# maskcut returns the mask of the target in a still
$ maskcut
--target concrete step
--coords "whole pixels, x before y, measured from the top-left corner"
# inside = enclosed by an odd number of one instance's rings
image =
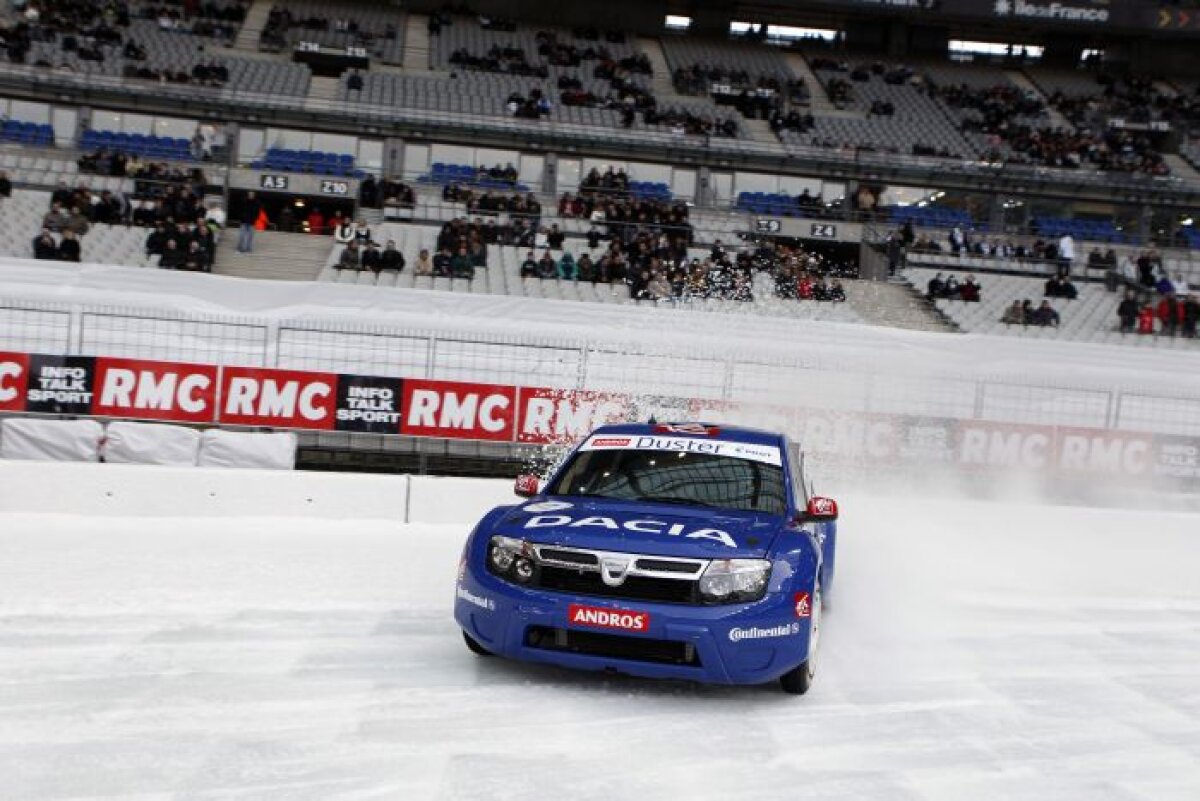
[[[829,99],[821,82],[813,71],[804,57],[797,53],[786,53],[785,60],[789,68],[796,77],[804,80],[810,91],[810,110],[813,114],[830,115],[840,112]]]
[[[324,77],[314,75],[311,80],[307,97],[311,99],[323,100],[327,101],[332,100],[336,100],[338,96],[338,90],[340,82],[338,78]]]
[[[766,144],[773,145],[779,145],[780,140],[772,129],[768,121],[759,119],[741,119],[740,121],[743,128],[749,135],[752,140]]]
[[[636,42],[637,49],[646,54],[653,71],[651,90],[660,103],[669,103],[680,96],[676,91],[673,84],[671,70],[659,39],[648,37],[639,37]]]
[[[925,301],[907,284],[878,281],[859,280],[845,282],[848,303],[867,323],[911,330],[938,332],[947,332],[957,330],[935,312],[933,308]]]
[[[271,10],[274,4],[272,0],[254,0],[247,12],[246,16],[233,47],[239,50],[257,51],[260,35],[267,22]]]
[[[428,15],[409,13],[404,33],[403,67],[407,70],[429,70],[431,45],[428,30]]]
[[[1025,91],[1035,93],[1046,105],[1048,114],[1049,126],[1053,128],[1061,128],[1073,131],[1074,126],[1057,110],[1048,105],[1049,98],[1036,83],[1025,72],[1018,70],[1006,70],[1005,75],[1013,83]]]
[[[1164,154],[1164,161],[1170,169],[1172,175],[1183,179],[1192,183],[1200,183],[1200,172],[1189,162],[1181,156],[1176,154]]]
[[[314,281],[325,264],[333,245],[332,237],[267,231],[255,232],[253,253],[237,253],[238,227],[232,227],[224,231],[218,245],[213,272],[217,274],[247,278],[304,281]]]

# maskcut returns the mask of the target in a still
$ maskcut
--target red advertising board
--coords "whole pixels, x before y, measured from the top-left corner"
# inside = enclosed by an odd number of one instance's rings
[[[403,386],[403,395],[400,433],[404,435],[511,442],[514,437],[517,389],[511,386],[471,383],[405,379]]]
[[[233,425],[260,426],[272,426],[284,428],[327,430],[334,428],[338,380],[336,374],[256,368],[226,367],[221,370],[221,399],[219,416],[220,422]]]
[[[100,416],[194,423],[210,423],[216,419],[216,397],[219,369],[215,366],[99,357],[96,361],[92,414]]]
[[[0,411],[25,411],[26,394],[29,366],[29,358],[27,354],[6,352],[0,352]]]
[[[517,430],[517,442],[539,444],[571,443],[585,436],[599,424],[628,421],[631,410],[631,396],[617,393],[540,388],[520,388],[520,411]]]

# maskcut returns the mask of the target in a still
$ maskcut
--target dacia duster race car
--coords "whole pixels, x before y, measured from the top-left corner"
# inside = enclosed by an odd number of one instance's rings
[[[806,693],[814,677],[822,607],[833,587],[837,506],[831,499],[814,496],[805,479],[802,453],[783,436],[756,430],[696,423],[646,424],[605,425],[579,443],[542,489],[537,475],[519,476],[515,490],[527,502],[494,508],[478,523],[465,545],[456,588],[455,617],[472,652],[576,668],[728,684],[753,684],[779,680],[786,692]]]

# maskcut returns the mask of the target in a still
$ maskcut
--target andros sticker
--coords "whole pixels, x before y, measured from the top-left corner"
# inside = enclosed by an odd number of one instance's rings
[[[797,592],[794,597],[794,607],[796,618],[810,618],[812,610],[811,607],[810,596],[808,592]]]
[[[630,445],[631,439],[627,437],[595,437],[590,442],[591,447],[596,449],[613,448],[624,448]]]
[[[781,637],[798,634],[801,628],[799,622],[793,622],[770,627],[750,627],[744,628],[736,627],[729,630],[728,636],[731,641],[736,643],[744,640]]]
[[[631,631],[644,632],[649,629],[650,617],[649,613],[593,607],[577,604],[570,604],[568,611],[568,619],[571,624],[581,626],[626,630]]]

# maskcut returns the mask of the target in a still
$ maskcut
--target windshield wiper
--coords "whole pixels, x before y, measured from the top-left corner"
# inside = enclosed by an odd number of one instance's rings
[[[668,504],[691,505],[712,508],[716,505],[704,501],[676,496],[640,496],[635,500]]]

